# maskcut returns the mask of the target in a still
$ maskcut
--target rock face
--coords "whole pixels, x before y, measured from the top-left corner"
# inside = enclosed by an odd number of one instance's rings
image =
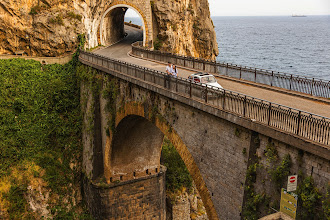
[[[208,215],[207,217],[206,211],[200,196],[196,187],[193,183],[193,187],[190,192],[182,191],[184,192],[177,192],[173,197],[173,194],[168,192],[167,195],[166,202],[167,200],[167,210],[166,219],[169,220],[208,220]]]
[[[73,1],[51,0],[39,0],[39,7],[38,4],[38,0],[1,0],[0,7],[0,54],[12,54],[16,51],[24,51],[26,54],[34,56],[56,56],[68,54],[75,50],[77,42],[77,35],[84,32],[84,27],[81,22],[82,17],[73,6]]]
[[[151,2],[153,17],[154,22],[153,25],[155,48],[163,51],[172,52],[183,55],[213,59],[218,55],[218,46],[216,40],[216,35],[214,29],[213,23],[210,17],[208,0],[184,0],[180,1],[176,0],[167,1],[163,0],[155,0]]]
[[[26,54],[34,56],[58,56],[67,54],[74,51],[76,47],[78,34],[85,33],[87,38],[87,47],[91,48],[99,45],[99,30],[102,15],[105,11],[115,0],[31,0],[2,0],[0,4],[0,54],[12,54],[18,51],[24,51]],[[150,1],[152,12],[154,43],[157,49],[184,55],[214,59],[218,52],[215,33],[212,21],[210,18],[209,6],[207,0],[185,0],[181,1],[175,0],[157,0]]]

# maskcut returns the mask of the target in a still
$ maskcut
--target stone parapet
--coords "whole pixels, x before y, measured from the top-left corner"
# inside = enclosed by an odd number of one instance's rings
[[[166,199],[165,186],[165,175],[166,169],[164,166],[160,172],[154,175],[147,176],[137,179],[109,184],[97,184],[93,182],[86,177],[84,179],[84,194],[88,209],[95,219],[112,219],[116,220],[125,219],[155,219],[166,220],[165,199]]]

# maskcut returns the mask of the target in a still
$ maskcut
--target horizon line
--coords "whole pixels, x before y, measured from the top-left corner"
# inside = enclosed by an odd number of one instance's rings
[[[290,15],[211,15],[211,17],[276,17],[274,16],[288,17],[286,16],[293,17],[291,16],[296,15],[313,16],[330,16],[330,14],[292,14]],[[129,18],[139,18],[139,16],[128,16],[130,17],[126,17]]]

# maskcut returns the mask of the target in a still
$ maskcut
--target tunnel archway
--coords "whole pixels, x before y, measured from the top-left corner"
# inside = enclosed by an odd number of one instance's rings
[[[112,176],[118,176],[127,175],[135,177],[151,174],[157,172],[160,167],[160,156],[161,148],[164,136],[162,132],[153,124],[151,122],[140,116],[134,115],[129,115],[120,121],[116,129],[112,142],[112,147],[110,163],[111,171]]]
[[[143,45],[144,47],[147,43],[148,32],[147,23],[148,22],[145,15],[137,7],[132,4],[114,4],[104,12],[100,24],[100,41],[101,45],[108,46],[112,44],[117,42],[123,38],[125,34],[124,25],[124,20],[125,14],[128,9],[132,9],[140,18],[142,22],[143,36]]]

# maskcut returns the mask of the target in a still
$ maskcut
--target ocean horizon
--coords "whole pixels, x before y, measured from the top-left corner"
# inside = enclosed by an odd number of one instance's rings
[[[305,77],[320,79],[325,80],[330,80],[330,15],[306,15],[306,17],[292,17],[292,15],[278,15],[276,16],[212,16],[212,18],[215,28],[219,50],[217,61],[251,67],[298,75]],[[124,21],[131,21],[137,24],[142,25],[140,18],[136,17],[126,17]]]

